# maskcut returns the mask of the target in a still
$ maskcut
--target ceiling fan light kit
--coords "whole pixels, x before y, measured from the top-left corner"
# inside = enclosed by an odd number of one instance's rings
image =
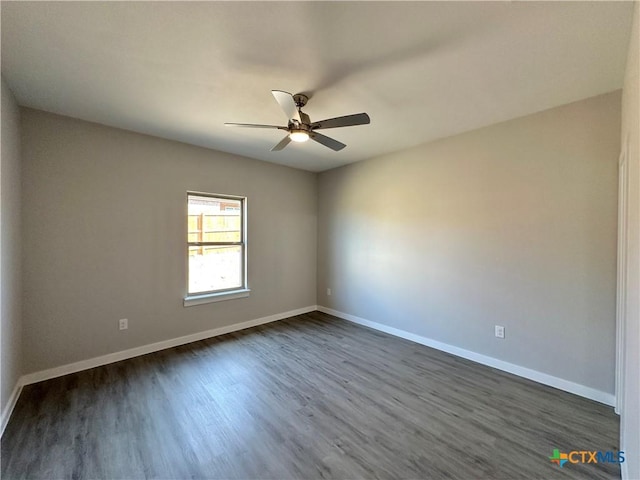
[[[272,94],[288,118],[287,126],[264,125],[256,124],[225,123],[225,126],[238,127],[275,129],[284,130],[289,134],[270,150],[277,151],[284,149],[291,141],[302,143],[311,139],[335,151],[342,150],[346,145],[334,139],[316,132],[316,130],[369,124],[371,118],[365,113],[361,113],[328,119],[312,123],[308,115],[300,110],[307,104],[308,98],[305,94],[292,94],[278,90],[272,90]]]
[[[309,140],[309,134],[304,130],[292,130],[289,136],[292,141],[300,143],[305,142]]]

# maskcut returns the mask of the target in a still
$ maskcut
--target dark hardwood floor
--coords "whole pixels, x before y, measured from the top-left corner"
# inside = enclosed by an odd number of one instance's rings
[[[618,418],[609,407],[317,312],[89,370],[25,387],[2,439],[1,478],[65,479],[212,478],[226,479],[481,478],[619,478],[619,465],[605,463],[552,465],[549,458],[555,448],[565,452],[573,450],[612,450],[618,447]]]

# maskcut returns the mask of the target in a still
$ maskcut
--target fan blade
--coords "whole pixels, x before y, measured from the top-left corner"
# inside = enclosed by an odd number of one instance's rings
[[[309,134],[311,139],[335,151],[338,151],[346,147],[346,145],[336,140],[316,132],[312,131]]]
[[[287,116],[288,120],[295,120],[298,122],[302,121],[299,114],[297,107],[292,95],[287,92],[276,90],[272,90],[272,93],[278,103]]]
[[[279,151],[285,148],[291,141],[289,135],[287,135],[275,146],[270,150],[273,151]]]
[[[225,126],[230,127],[239,127],[256,128],[277,129],[287,130],[287,127],[282,126],[268,125],[254,124],[232,123],[224,123]]]
[[[365,113],[361,113],[357,114],[349,115],[324,120],[312,123],[311,126],[312,129],[323,129],[341,127],[361,125],[370,123],[370,117]]]

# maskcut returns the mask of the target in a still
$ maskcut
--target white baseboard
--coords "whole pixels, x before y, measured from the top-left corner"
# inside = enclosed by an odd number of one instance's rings
[[[11,416],[21,392],[23,384],[21,383],[21,379],[19,379],[14,388],[5,408],[3,410],[0,419],[0,437],[2,436]]]
[[[494,368],[546,385],[596,401],[611,406],[615,406],[615,396],[611,394],[544,373],[461,348],[402,330],[371,321],[322,306],[318,306],[319,311],[371,328],[433,348],[442,351]]]
[[[19,397],[23,386],[61,376],[139,356],[209,338],[226,334],[317,310],[368,327],[433,348],[538,382],[612,406],[616,403],[614,395],[527,368],[457,347],[345,313],[321,306],[312,305],[298,309],[231,325],[142,346],[24,375],[19,380],[0,418],[0,435],[3,433]]]
[[[26,385],[97,367],[166,349],[222,335],[276,321],[317,310],[317,306],[313,305],[298,309],[222,327],[138,347],[113,353],[28,374],[21,377],[19,382],[20,386]]]

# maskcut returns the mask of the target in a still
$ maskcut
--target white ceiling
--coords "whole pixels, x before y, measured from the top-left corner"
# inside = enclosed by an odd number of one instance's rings
[[[633,7],[631,2],[199,2],[2,2],[2,73],[21,105],[312,171],[320,171],[621,88]],[[372,124],[324,131],[349,146],[338,153],[313,142],[290,145],[282,152],[269,151],[284,136],[282,131],[224,128],[223,122],[286,124],[286,118],[269,91],[307,92],[312,97],[304,111],[314,120],[361,112],[369,113]]]

